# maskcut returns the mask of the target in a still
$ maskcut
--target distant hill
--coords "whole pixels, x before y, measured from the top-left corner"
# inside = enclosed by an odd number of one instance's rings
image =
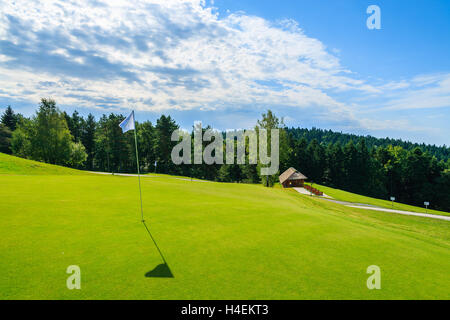
[[[60,175],[79,175],[88,174],[87,172],[61,166],[48,164],[41,162],[25,159],[2,153],[0,153],[0,174],[30,175],[46,175],[44,174],[53,175],[55,174]]]
[[[385,147],[389,145],[400,146],[405,149],[408,150],[418,147],[434,156],[439,160],[447,160],[450,156],[450,147],[445,146],[438,146],[434,145],[413,143],[408,141],[404,141],[400,139],[384,138],[377,138],[369,135],[365,136],[332,131],[333,130],[326,130],[313,127],[312,129],[302,128],[288,128],[287,130],[294,138],[299,139],[303,137],[309,141],[316,139],[322,144],[326,145],[330,143],[339,143],[343,145],[347,143],[351,140],[356,143],[361,137],[364,137],[366,141],[366,145],[369,149],[380,146]]]

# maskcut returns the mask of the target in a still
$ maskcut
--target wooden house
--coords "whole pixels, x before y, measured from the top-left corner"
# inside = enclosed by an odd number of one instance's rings
[[[284,188],[295,187],[302,187],[304,186],[304,182],[307,178],[307,177],[295,169],[291,167],[284,172],[279,176],[279,180],[280,182]]]

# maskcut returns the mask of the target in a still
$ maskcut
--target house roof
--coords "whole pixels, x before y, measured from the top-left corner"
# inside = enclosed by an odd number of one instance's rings
[[[279,180],[281,184],[287,180],[303,180],[307,179],[307,177],[292,167],[288,169],[279,176]]]

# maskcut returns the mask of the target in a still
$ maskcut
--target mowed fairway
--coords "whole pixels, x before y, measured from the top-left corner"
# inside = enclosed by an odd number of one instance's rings
[[[450,225],[447,221],[364,211],[301,195],[294,191],[253,185],[187,181],[165,176],[147,177],[141,179],[146,220],[166,259],[174,276],[170,278],[145,277],[146,273],[161,263],[161,259],[140,219],[137,178],[88,174],[71,175],[72,171],[46,171],[15,174],[5,163],[13,158],[2,155],[0,169],[0,299],[401,299],[450,299]],[[68,290],[66,286],[66,267],[77,264],[81,269],[81,290]],[[381,290],[368,290],[366,268],[377,264],[381,269]]]

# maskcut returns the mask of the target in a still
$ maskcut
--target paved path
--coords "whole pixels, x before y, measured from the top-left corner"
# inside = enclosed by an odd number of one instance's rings
[[[311,192],[307,190],[303,187],[293,187],[293,189],[302,194],[309,195],[311,195]],[[324,193],[323,192],[323,196],[317,196],[319,197],[331,198],[330,199],[332,198],[329,196]]]
[[[138,175],[136,174],[117,173],[112,174],[114,173],[102,172],[98,172],[88,171],[91,173],[105,175],[123,176],[128,176],[137,177]],[[149,177],[149,178],[153,177],[157,177],[158,176],[144,175],[140,175],[142,177]]]
[[[405,215],[424,217],[443,220],[450,221],[450,216],[437,215],[399,210],[384,208],[373,205],[361,203],[355,203],[343,201],[336,200],[324,194],[324,197],[315,196],[322,199],[328,201],[346,206],[360,209],[380,211],[400,214]],[[311,193],[304,188],[300,188],[294,187],[293,189],[302,194],[309,195]]]
[[[111,174],[113,173],[104,172],[100,172],[88,171],[91,173],[105,175],[123,176],[132,177],[138,177],[138,175],[137,174],[117,173]],[[203,180],[191,179],[187,178],[169,177],[165,176],[165,178],[175,179],[187,181],[202,182],[209,182],[211,181]],[[140,177],[143,178],[150,178],[159,177],[161,176],[149,175],[145,174],[141,174]]]
[[[422,213],[407,211],[392,209],[384,208],[373,205],[361,203],[356,203],[341,201],[333,199],[329,199],[323,198],[323,200],[329,201],[335,203],[336,203],[350,207],[369,210],[381,211],[400,214],[407,215],[417,216],[430,218],[443,220],[450,221],[450,216],[446,216]]]
[[[175,178],[177,177],[173,178],[176,179],[187,181],[203,182],[210,182],[212,181],[204,180],[191,179],[187,178]]]
[[[345,206],[356,208],[371,210],[381,211],[395,213],[405,215],[417,216],[445,220],[450,221],[450,216],[446,216],[430,214],[421,213],[406,211],[391,209],[376,207],[372,206],[368,207],[369,206],[353,205],[347,205]]]

